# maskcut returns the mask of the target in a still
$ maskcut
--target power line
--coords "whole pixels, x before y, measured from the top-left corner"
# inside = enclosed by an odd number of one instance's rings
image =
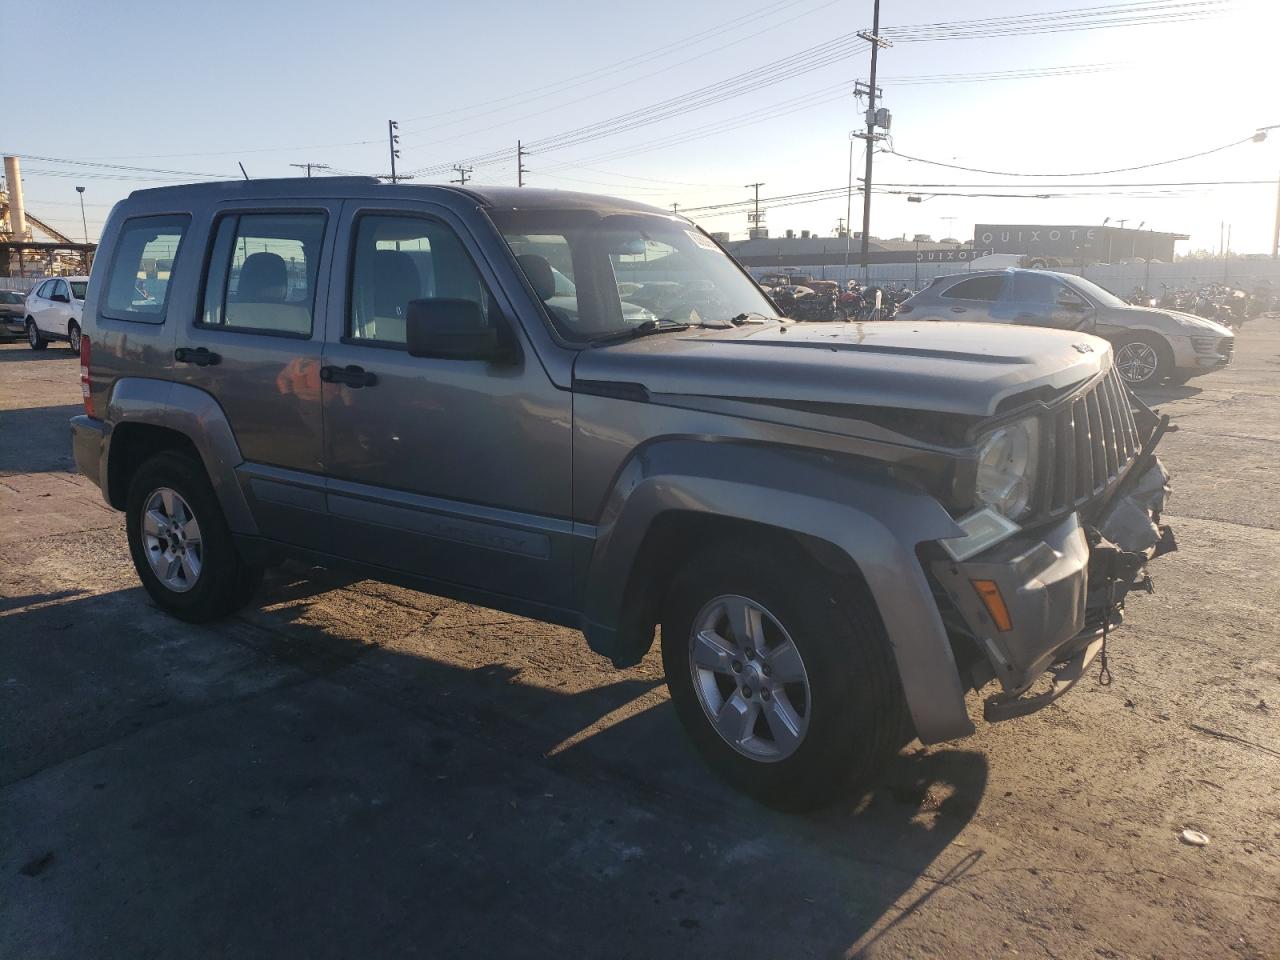
[[[1095,171],[1039,173],[1000,171],[954,164],[909,155],[892,148],[888,152],[907,160],[950,169],[996,176],[1031,177],[1072,177],[1105,175],[1135,171],[1168,165],[1213,154],[1253,141],[1255,134],[1245,138],[1202,151],[1174,158],[1127,167]]]
[[[725,23],[721,23],[659,47],[648,50],[619,61],[518,93],[433,113],[408,118],[405,124],[463,113],[474,117],[478,108],[515,101],[520,103],[539,98],[539,94],[559,88],[577,86],[584,82],[624,70],[633,63],[659,59],[668,51],[687,48],[710,36],[731,32],[734,24],[744,24],[768,15],[775,15],[783,9],[794,6],[804,0],[773,0],[775,1]]]

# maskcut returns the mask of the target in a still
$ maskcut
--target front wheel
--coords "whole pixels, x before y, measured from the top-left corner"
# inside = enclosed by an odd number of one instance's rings
[[[48,342],[43,336],[36,325],[33,319],[27,318],[26,331],[28,343],[32,350],[44,350],[47,346]]]
[[[204,622],[228,615],[247,603],[261,581],[262,569],[246,563],[237,550],[214,491],[200,462],[193,455],[169,450],[154,456],[139,468],[130,485],[126,513],[127,535],[132,558],[144,587],[159,608],[187,622]]]
[[[1114,363],[1122,379],[1131,387],[1154,386],[1171,373],[1172,359],[1167,344],[1153,336],[1144,334],[1129,334],[1116,341]]]
[[[732,785],[766,804],[790,811],[820,806],[853,782],[864,781],[878,771],[905,741],[906,719],[900,683],[877,611],[860,583],[837,583],[790,544],[760,545],[746,541],[713,545],[690,558],[671,587],[662,624],[662,653],[669,691],[682,724],[707,763]]]

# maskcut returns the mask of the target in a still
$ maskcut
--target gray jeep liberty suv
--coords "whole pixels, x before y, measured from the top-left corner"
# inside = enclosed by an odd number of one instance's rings
[[[390,185],[365,177],[193,184],[137,191],[112,211],[89,287],[81,359],[86,414],[71,421],[76,464],[126,516],[129,546],[141,580],[158,607],[190,622],[226,615],[250,600],[265,565],[289,556],[583,630],[591,647],[622,667],[643,658],[659,629],[670,696],[691,738],[717,772],[762,801],[793,808],[818,804],[851,779],[865,779],[914,733],[928,744],[973,733],[965,692],[999,681],[984,710],[995,721],[1047,705],[1078,680],[1120,620],[1123,596],[1171,538],[1157,523],[1167,476],[1150,451],[1161,430],[1143,407],[1136,418],[1106,342],[1080,332],[942,323],[792,324],[714,240],[682,217],[628,201],[555,191]]]

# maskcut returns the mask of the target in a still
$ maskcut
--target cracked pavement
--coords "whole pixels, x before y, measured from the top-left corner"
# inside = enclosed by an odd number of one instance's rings
[[[246,613],[212,627],[180,624],[151,607],[130,566],[121,519],[72,468],[66,421],[79,410],[78,366],[65,347],[0,346],[0,956],[18,958],[465,956],[701,957],[1280,957],[1280,597],[1280,484],[1275,467],[1280,428],[1280,319],[1259,319],[1244,327],[1231,369],[1149,395],[1179,426],[1161,448],[1175,485],[1169,516],[1182,550],[1153,564],[1156,595],[1135,597],[1110,648],[1114,685],[1086,683],[1038,716],[988,727],[966,742],[906,749],[875,788],[805,818],[767,812],[718,784],[690,751],[667,702],[657,650],[635,669],[614,672],[573,632],[409,591],[292,565],[276,570]],[[1184,827],[1209,835],[1207,848],[1182,844]]]

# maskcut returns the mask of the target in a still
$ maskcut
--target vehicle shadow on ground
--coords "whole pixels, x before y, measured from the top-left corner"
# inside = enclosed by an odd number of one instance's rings
[[[1185,399],[1197,396],[1203,393],[1203,388],[1189,384],[1162,384],[1156,386],[1140,388],[1133,391],[1148,405]]]
[[[0,349],[0,363],[9,363],[51,361],[61,360],[74,361],[78,360],[78,354],[72,352],[63,342],[51,342],[45,350],[33,350],[23,342],[23,347],[14,349]],[[4,341],[0,341],[0,346],[4,345]]]
[[[58,636],[58,674],[90,675],[121,663],[148,675],[131,680],[127,696],[105,696],[101,677],[85,690],[104,703],[60,705],[86,742],[45,742],[36,760],[0,790],[9,813],[0,828],[0,955],[396,957],[422,949],[427,956],[798,957],[843,955],[883,920],[891,926],[974,866],[982,851],[932,867],[976,811],[988,782],[984,755],[966,750],[904,751],[872,790],[850,794],[816,815],[787,816],[756,805],[717,782],[692,752],[667,701],[635,703],[661,681],[633,675],[571,694],[528,681],[508,662],[460,665],[430,654],[388,648],[378,636],[345,637],[315,623],[315,598],[291,583],[272,582],[245,616],[213,627],[184,626],[155,610],[137,588],[7,614],[0,675],[11,675],[12,660],[42,656],[49,636]],[[15,724],[0,700],[2,728],[48,735],[45,724]],[[510,636],[533,643],[532,625],[515,621]],[[899,905],[922,877],[929,886]]]
[[[66,469],[71,465],[71,450],[69,420],[84,410],[79,403],[55,406],[29,407],[0,411],[0,473],[30,473]]]

